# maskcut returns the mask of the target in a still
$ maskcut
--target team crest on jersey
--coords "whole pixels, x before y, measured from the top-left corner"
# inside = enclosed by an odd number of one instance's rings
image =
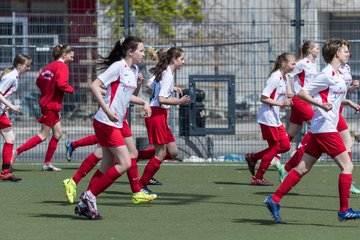
[[[41,73],[41,74],[45,80],[50,80],[54,77],[54,73],[48,70],[45,71]]]

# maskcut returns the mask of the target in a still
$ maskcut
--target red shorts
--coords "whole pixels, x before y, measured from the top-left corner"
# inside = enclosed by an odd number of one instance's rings
[[[262,124],[260,124],[260,126],[262,134],[264,140],[274,140],[278,141],[282,139],[288,139],[288,136],[285,129],[283,125],[279,126],[280,127],[275,127]]]
[[[60,118],[59,111],[50,110],[46,109],[41,109],[42,116],[38,119],[38,122],[44,124],[49,127],[52,128],[56,123],[60,122]]]
[[[307,145],[305,145],[305,152],[310,155],[314,157],[319,158],[323,153],[327,153],[331,158],[333,158],[346,151],[346,148],[343,142],[343,140],[339,132],[331,132],[329,133],[320,133],[312,134],[311,132],[311,136],[309,141]]]
[[[315,113],[310,104],[296,96],[295,96],[292,98],[293,104],[291,107],[291,111],[289,120],[290,122],[298,125],[302,125],[304,121],[310,121],[313,117]]]
[[[114,147],[123,146],[125,145],[125,141],[121,133],[121,129],[116,127],[110,126],[100,122],[94,119],[93,121],[93,125],[96,137],[98,141],[98,144],[103,147]]]
[[[337,127],[337,131],[340,132],[348,129],[347,123],[346,122],[342,114],[340,112],[339,117],[339,121]]]
[[[123,122],[123,127],[121,129],[121,133],[124,139],[125,138],[132,137],[132,133],[129,125],[126,119],[126,117]]]
[[[4,129],[11,127],[12,127],[12,125],[6,113],[5,112],[1,115],[0,116],[0,128],[1,130]]]
[[[152,113],[151,117],[145,118],[145,121],[148,134],[149,143],[152,144],[157,144],[161,145],[163,144],[167,144],[171,142],[175,142],[175,139],[167,123],[168,110],[163,108],[157,107],[151,107]]]

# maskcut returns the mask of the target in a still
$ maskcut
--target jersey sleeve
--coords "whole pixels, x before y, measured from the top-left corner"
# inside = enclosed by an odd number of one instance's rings
[[[115,81],[120,77],[122,69],[121,66],[120,62],[116,62],[112,64],[106,69],[106,70],[97,77],[104,85],[106,87],[108,87],[111,83]]]
[[[15,79],[12,78],[7,76],[6,74],[4,78],[0,80],[0,93],[4,95],[6,91],[8,91],[9,87],[10,89],[13,84],[14,84],[15,80]]]
[[[66,65],[59,71],[57,71],[56,75],[57,83],[57,87],[61,90],[67,93],[73,93],[74,90],[72,86],[70,86],[68,81],[69,75],[69,71],[67,66]]]
[[[271,95],[277,88],[278,83],[279,79],[277,77],[271,76],[266,83],[266,85],[262,92],[262,95],[268,97],[272,96]]]
[[[169,96],[173,91],[173,79],[172,74],[168,71],[164,73],[163,78],[161,82],[161,87],[159,93],[159,97],[169,97]]]
[[[320,73],[313,78],[311,82],[310,82],[302,88],[303,90],[313,96],[322,91],[328,88],[330,82],[326,74],[324,73]]]

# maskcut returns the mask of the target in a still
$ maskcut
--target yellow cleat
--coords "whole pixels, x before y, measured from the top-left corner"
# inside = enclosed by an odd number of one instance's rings
[[[137,192],[139,193],[134,193],[132,197],[132,200],[133,204],[137,204],[146,203],[151,201],[154,200],[150,195],[143,192]]]
[[[62,181],[65,188],[66,196],[68,200],[69,203],[74,203],[74,199],[76,198],[76,189],[77,187],[73,179],[66,179]]]

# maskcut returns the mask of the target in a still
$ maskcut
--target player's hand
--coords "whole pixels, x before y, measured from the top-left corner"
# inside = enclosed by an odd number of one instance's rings
[[[289,107],[293,105],[293,103],[291,99],[287,99],[282,102],[282,107]]]
[[[137,77],[137,86],[139,86],[143,84],[144,80],[144,78],[142,74],[140,72]]]
[[[182,89],[178,87],[173,87],[173,91],[179,93],[181,97],[183,94]]]
[[[360,85],[360,84],[359,80],[353,80],[352,83],[352,87],[358,88]]]
[[[106,112],[106,114],[108,117],[110,121],[114,122],[118,122],[119,120],[116,113],[111,111],[107,111],[109,112]]]
[[[190,96],[189,95],[186,95],[182,96],[179,100],[179,105],[185,105],[189,103],[190,101]]]
[[[20,105],[15,105],[14,108],[11,109],[13,110],[20,113],[22,108],[21,107]]]
[[[148,103],[147,101],[144,105],[144,117],[147,118],[145,117],[150,117],[152,113],[151,108]]]
[[[332,108],[332,104],[328,103],[323,103],[321,106],[321,108],[327,112],[331,110]]]

